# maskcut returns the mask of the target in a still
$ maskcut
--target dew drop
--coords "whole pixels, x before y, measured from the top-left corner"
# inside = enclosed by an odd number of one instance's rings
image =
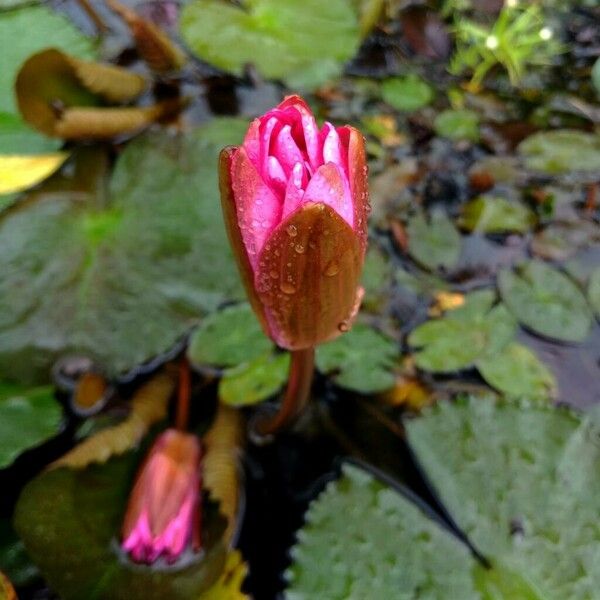
[[[313,241],[309,242],[309,248],[314,249],[316,248],[316,246],[315,242],[311,242]]]
[[[278,277],[278,272],[275,270],[271,270],[269,274],[272,279],[277,279]]]
[[[281,282],[280,287],[281,291],[285,294],[291,295],[295,293],[296,292],[296,288],[292,283],[288,282]]]
[[[338,324],[338,328],[340,332],[347,332],[349,329],[349,325],[347,321],[343,321]]]
[[[293,263],[290,262],[286,263],[287,268],[288,267],[290,267],[293,265],[291,264]]]
[[[324,272],[325,276],[331,277],[337,275],[339,272],[340,266],[339,268],[339,263],[334,259],[330,261],[329,261],[326,266]]]
[[[289,225],[286,229],[287,234],[291,237],[295,237],[297,234],[297,229],[295,225]]]
[[[296,253],[301,254],[302,254],[305,252],[306,248],[301,244],[296,244],[294,249]]]

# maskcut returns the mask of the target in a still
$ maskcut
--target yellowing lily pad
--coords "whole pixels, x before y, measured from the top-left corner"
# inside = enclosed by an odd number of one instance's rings
[[[33,186],[47,178],[59,168],[64,163],[69,153],[61,152],[38,155],[10,155],[0,154],[0,194],[12,193],[21,191]]]

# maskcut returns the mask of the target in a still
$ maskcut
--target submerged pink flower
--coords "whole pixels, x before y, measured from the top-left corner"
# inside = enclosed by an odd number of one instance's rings
[[[201,453],[198,437],[169,428],[157,438],[139,472],[129,500],[122,531],[122,546],[131,556],[134,561],[150,564],[163,555],[168,562],[174,562],[191,542],[195,550],[199,550],[200,500],[200,476],[199,472]]]
[[[309,108],[299,96],[290,96],[279,105],[252,123],[241,146],[224,149],[222,154],[220,175],[222,200],[227,229],[250,300],[265,330],[280,346],[291,349],[307,348],[337,336],[345,330],[356,312],[359,299],[359,278],[366,247],[366,220],[368,207],[367,170],[363,136],[356,129],[346,126],[337,128],[326,122],[320,130]]]

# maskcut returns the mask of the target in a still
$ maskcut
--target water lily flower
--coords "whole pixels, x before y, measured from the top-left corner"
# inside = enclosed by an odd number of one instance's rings
[[[139,472],[130,496],[122,530],[122,548],[137,562],[151,564],[163,555],[169,564],[174,562],[190,544],[196,552],[200,547],[200,470],[201,446],[197,437],[174,429],[168,429],[156,439]]]
[[[307,104],[299,96],[289,96],[280,104],[252,123],[241,146],[227,148],[221,153],[220,176],[221,193],[226,226],[250,301],[266,333],[281,347],[293,350],[309,348],[336,337],[349,327],[360,299],[359,280],[367,242],[366,226],[368,206],[367,173],[364,140],[360,132],[350,126],[336,127],[326,122],[320,130]]]

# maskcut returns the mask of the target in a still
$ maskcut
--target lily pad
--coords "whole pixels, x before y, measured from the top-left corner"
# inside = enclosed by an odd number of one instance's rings
[[[490,595],[482,597],[560,600],[588,600],[595,597],[600,585],[600,571],[597,567],[600,533],[596,526],[600,503],[600,477],[597,467],[600,455],[597,439],[600,426],[593,416],[579,417],[567,411],[534,405],[522,405],[482,398],[472,398],[453,403],[440,403],[421,417],[406,422],[408,440],[422,468],[453,519],[494,566],[518,581],[527,582],[527,593]]]
[[[263,75],[269,78],[283,79],[292,87],[315,87],[341,72],[343,63],[354,55],[360,39],[356,13],[347,0],[331,0],[325,3],[318,0],[309,0],[299,3],[294,0],[247,0],[242,8],[216,0],[194,0],[184,6],[181,16],[181,31],[183,39],[198,56],[220,68],[241,75],[246,64],[254,64]]]
[[[537,357],[535,353],[525,346],[513,341],[500,351],[492,356],[478,360],[476,364],[478,370],[487,383],[507,396],[520,398],[524,397],[546,399],[551,399],[555,396],[557,389],[557,382],[551,370]]]
[[[466,109],[456,110],[448,109],[438,114],[435,119],[434,123],[435,131],[442,136],[454,140],[466,140],[476,142],[479,140],[479,117],[476,112]]]
[[[410,496],[399,493],[361,468],[346,463],[341,478],[331,483],[311,505],[305,516],[306,525],[298,532],[298,541],[292,552],[293,564],[286,574],[289,585],[285,596],[287,600],[306,600],[314,598],[337,600],[440,598],[467,600],[478,598],[469,572],[474,562],[468,550]]]
[[[422,265],[431,270],[441,267],[449,269],[456,265],[459,259],[461,250],[461,236],[452,222],[445,213],[438,211],[433,211],[429,223],[421,212],[410,219],[407,226],[408,240],[408,250],[411,256]]]
[[[203,531],[202,541],[204,552],[172,566],[162,565],[144,566],[131,563],[121,551],[118,544],[124,509],[140,457],[140,452],[131,453],[114,458],[101,465],[91,465],[84,469],[58,468],[44,472],[29,483],[22,492],[16,508],[14,520],[16,531],[23,540],[28,552],[40,569],[46,581],[65,600],[92,598],[99,600],[161,600],[165,598],[185,600],[199,596],[216,582],[225,564],[226,548],[222,538],[225,523],[212,504],[205,507],[202,521]]]
[[[399,350],[395,342],[367,326],[359,323],[355,325],[352,329],[335,340],[321,345],[316,350],[316,364],[318,369],[325,374],[332,374],[334,382],[341,387],[361,393],[369,394],[384,391],[392,387],[394,383],[393,371],[399,356]]]
[[[273,348],[273,344],[264,334],[249,304],[243,303],[214,313],[208,316],[194,332],[190,340],[188,350],[188,357],[192,363],[200,365],[210,365],[232,367],[255,359],[264,354]]]
[[[274,395],[283,387],[287,380],[289,367],[289,353],[276,354],[267,352],[261,356],[226,371],[219,385],[219,397],[222,402],[231,406],[242,406],[251,405],[267,399]]]
[[[600,167],[600,135],[576,130],[559,130],[539,132],[530,136],[520,143],[518,151],[524,157],[527,168],[553,174],[574,171],[598,171]]]
[[[441,318],[428,321],[414,329],[409,336],[408,341],[411,346],[419,348],[415,354],[415,360],[418,367],[427,371],[447,373],[473,366],[480,357],[492,356],[503,349],[513,338],[516,332],[516,322],[505,306],[501,304],[494,306],[495,294],[490,289],[467,294],[465,303],[462,307],[449,311]]]
[[[535,215],[531,210],[520,202],[510,201],[502,197],[481,196],[471,201],[464,206],[459,225],[469,231],[487,233],[527,232],[535,222]]]
[[[395,77],[384,81],[382,85],[382,96],[385,102],[398,110],[411,112],[419,109],[431,103],[434,97],[434,92],[429,84],[416,74],[410,74],[403,77]]]
[[[240,293],[238,276],[226,239],[218,197],[215,163],[221,145],[241,141],[245,124],[229,119],[228,134],[221,137],[219,146],[203,139],[210,136],[211,125],[177,137],[161,131],[143,136],[128,145],[117,162],[109,188],[109,200],[105,203],[90,193],[53,191],[45,196],[43,188],[33,194],[36,202],[24,202],[0,219],[0,271],[6,275],[0,279],[0,372],[27,379],[45,378],[52,361],[64,353],[85,354],[95,359],[111,375],[119,374],[169,349],[202,315],[215,309],[221,302]]]
[[[95,42],[81,32],[64,16],[58,14],[46,6],[26,6],[0,12],[0,38],[2,42],[2,53],[0,53],[0,111],[17,113],[14,91],[14,84],[17,72],[24,61],[32,54],[44,48],[53,47],[61,49],[81,58],[93,58],[95,54]]]
[[[8,467],[24,450],[40,444],[58,433],[62,422],[62,406],[54,399],[53,389],[49,386],[30,388],[23,386],[4,383],[0,383],[0,468]]]
[[[590,330],[592,322],[592,315],[585,297],[578,287],[569,277],[553,267],[537,260],[530,260],[517,266],[515,271],[508,269],[501,270],[498,276],[498,284],[503,300],[514,315],[524,325],[544,336],[563,341],[579,342],[586,338]]]

